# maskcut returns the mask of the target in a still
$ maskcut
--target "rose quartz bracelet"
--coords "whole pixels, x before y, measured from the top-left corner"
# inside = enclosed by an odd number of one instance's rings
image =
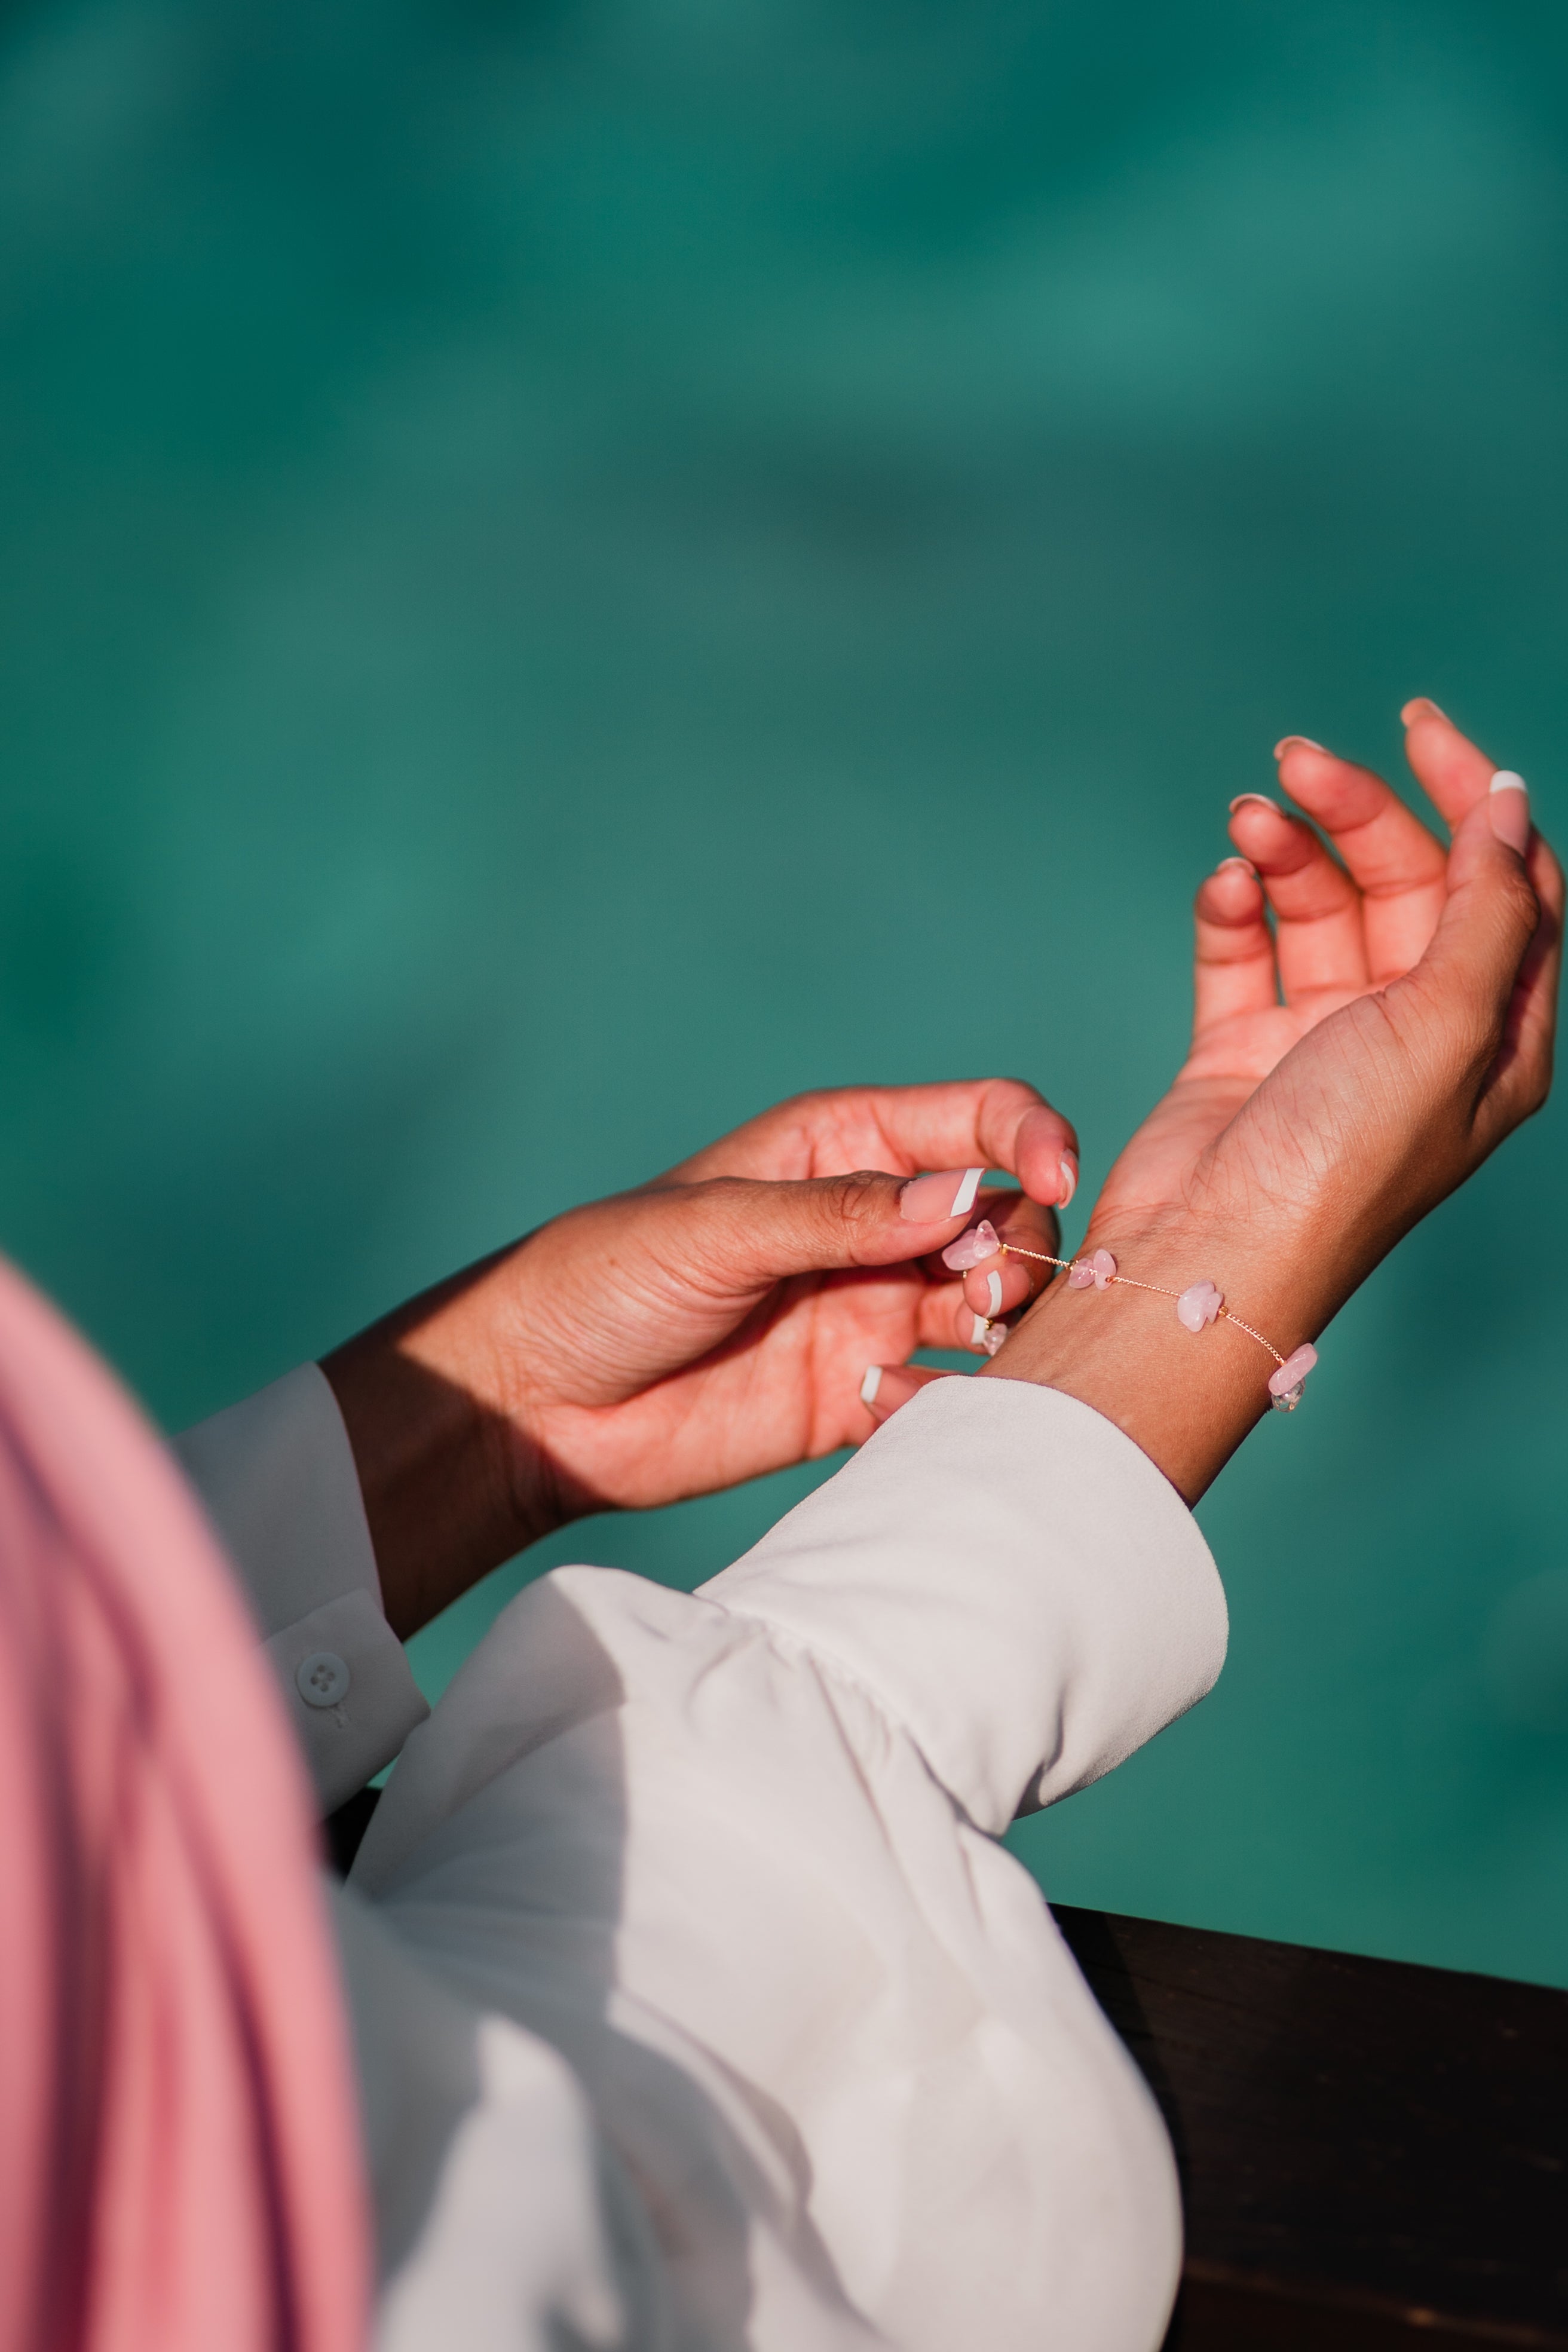
[[[1120,1273],[1113,1255],[1100,1247],[1089,1257],[1068,1261],[1003,1242],[988,1220],[963,1234],[942,1254],[943,1263],[955,1272],[964,1272],[999,1254],[1017,1255],[1067,1270],[1068,1288],[1105,1290],[1116,1283],[1173,1297],[1177,1317],[1184,1328],[1195,1335],[1221,1317],[1254,1339],[1274,1359],[1275,1367],[1267,1385],[1274,1410],[1292,1412],[1301,1400],[1305,1380],[1319,1360],[1314,1347],[1307,1342],[1285,1358],[1267,1339],[1226,1307],[1222,1293],[1211,1280],[1199,1280],[1179,1293]],[[980,1342],[991,1355],[1003,1345],[1006,1329],[998,1322],[986,1320]]]

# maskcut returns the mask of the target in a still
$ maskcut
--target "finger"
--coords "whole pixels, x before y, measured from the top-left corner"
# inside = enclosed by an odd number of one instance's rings
[[[1020,1192],[982,1193],[976,1208],[986,1213],[946,1252],[927,1263],[930,1287],[917,1307],[917,1345],[942,1348],[952,1346],[955,1328],[966,1347],[976,1338],[972,1326],[977,1314],[988,1321],[997,1315],[1010,1314],[1037,1297],[1054,1276],[1061,1244],[1056,1215]],[[961,1249],[962,1280],[954,1280],[946,1259]],[[973,1263],[967,1262],[968,1248],[988,1243]]]
[[[1359,891],[1312,828],[1265,796],[1248,793],[1231,803],[1230,836],[1258,871],[1277,921],[1276,951],[1281,985],[1287,1002],[1293,1004],[1320,996],[1340,999],[1364,990],[1369,985]]]
[[[834,1175],[874,1165],[904,1174],[979,1164],[1008,1172],[1037,1200],[1065,1206],[1077,1184],[1078,1140],[1073,1126],[1035,1087],[1018,1079],[985,1079],[904,1087],[850,1087],[809,1093],[775,1107],[684,1162],[661,1181],[699,1181],[720,1175],[795,1180]]]
[[[1200,1035],[1224,1020],[1273,1008],[1278,1003],[1278,979],[1273,939],[1268,925],[1264,893],[1248,859],[1227,857],[1200,887],[1195,901],[1194,1035]]]
[[[972,1312],[990,1319],[997,1319],[1031,1299],[1039,1286],[1032,1277],[1034,1271],[1019,1257],[1000,1255],[966,1272],[962,1279],[963,1300]],[[1053,1270],[1039,1268],[1041,1276]]]
[[[880,1425],[923,1387],[939,1379],[961,1376],[925,1367],[872,1365],[866,1370],[859,1391],[860,1399],[874,1423]]]
[[[962,1282],[954,1277],[922,1293],[917,1308],[914,1343],[917,1348],[948,1349],[953,1347],[957,1316],[972,1312],[965,1306]],[[963,1344],[967,1344],[967,1324]]]
[[[1489,1150],[1542,1099],[1549,1081],[1552,1011],[1538,1012],[1532,1025],[1532,1059],[1508,1046],[1516,992],[1526,980],[1525,965],[1544,914],[1552,921],[1552,908],[1537,896],[1523,858],[1493,831],[1489,809],[1482,800],[1459,822],[1450,855],[1448,898],[1431,947],[1415,971],[1388,992],[1389,1012],[1403,1024],[1414,1018],[1420,1025],[1415,1039],[1426,1049],[1432,1083],[1451,1092],[1457,1064],[1474,1072],[1473,1125],[1484,1150]],[[1554,980],[1555,943],[1548,941],[1539,976]],[[1537,868],[1560,905],[1560,884],[1553,864]]]
[[[955,1147],[986,1167],[1011,1174],[1031,1198],[1044,1204],[1064,1206],[1071,1200],[1079,1179],[1078,1139],[1073,1125],[1024,1081],[992,1080],[959,1086],[871,1090],[871,1105],[885,1148],[879,1163],[942,1169]]]
[[[1552,1083],[1563,935],[1564,880],[1562,867],[1549,846],[1536,835],[1526,850],[1526,869],[1541,908],[1541,918],[1521,964],[1506,1019],[1504,1042],[1494,1074],[1499,1109],[1503,1116],[1527,1117],[1544,1103]]]
[[[931,1265],[931,1280],[945,1281],[951,1270],[961,1272],[994,1255],[999,1265],[1008,1247],[1025,1254],[1016,1263],[1034,1270],[1042,1287],[1053,1269],[1040,1265],[1040,1256],[1054,1257],[1059,1250],[1059,1223],[1055,1210],[1034,1202],[1016,1189],[982,1188],[967,1227]]]
[[[1342,759],[1303,738],[1290,737],[1275,748],[1282,785],[1327,835],[1361,895],[1366,964],[1371,985],[1382,987],[1417,962],[1433,935],[1447,898],[1445,847],[1375,772]]]
[[[1449,826],[1456,829],[1472,807],[1486,795],[1496,763],[1463,735],[1441,709],[1426,698],[1418,698],[1405,706],[1401,715],[1406,730],[1405,752],[1414,773]]]
[[[1007,1326],[973,1310],[966,1304],[961,1304],[956,1312],[952,1331],[960,1347],[992,1357],[998,1352],[1007,1335]],[[952,1345],[952,1336],[944,1344]]]
[[[655,1263],[678,1269],[688,1290],[708,1290],[717,1304],[742,1314],[777,1283],[794,1276],[896,1265],[931,1255],[953,1240],[964,1223],[963,1213],[908,1216],[905,1208],[912,1181],[883,1171],[866,1171],[796,1182],[769,1182],[720,1176],[701,1182],[646,1188],[615,1204],[623,1219],[629,1211],[636,1222],[638,1240]],[[931,1202],[915,1196],[918,1209],[947,1210],[962,1192],[946,1180]]]

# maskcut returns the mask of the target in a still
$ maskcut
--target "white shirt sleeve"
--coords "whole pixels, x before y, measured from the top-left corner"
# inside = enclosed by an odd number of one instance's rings
[[[385,1620],[371,1538],[349,1440],[331,1389],[317,1364],[309,1363],[174,1439],[174,1449],[241,1577],[325,1812],[344,1801],[396,1756],[408,1734],[428,1713],[403,1647]]]
[[[638,2205],[603,2140],[581,2085],[553,2050],[505,2018],[479,2011],[418,1966],[364,1903],[331,1880],[327,1885],[355,2040],[365,2153],[377,2222],[377,2352],[558,2352],[566,2344],[608,2352],[669,2352],[660,2261]]]
[[[994,2352],[1153,2352],[1180,2269],[1180,2209],[1170,2150],[1147,2089],[1083,1983],[1031,1879],[994,1840],[1019,1805],[1050,1801],[1098,1775],[1204,1694],[1223,1662],[1226,1618],[1214,1565],[1181,1500],[1129,1439],[1082,1405],[1034,1386],[992,1379],[933,1383],[742,1560],[693,1596],[588,1567],[556,1570],[511,1602],[403,1752],[351,1881],[404,1949],[460,1998],[549,2044],[567,2064],[658,2247],[671,2346],[752,2352],[940,2352],[972,2342]],[[454,2269],[442,2286],[456,2326],[465,2284]]]

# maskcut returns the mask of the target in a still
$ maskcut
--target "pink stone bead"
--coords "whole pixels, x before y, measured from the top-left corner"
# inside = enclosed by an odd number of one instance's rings
[[[954,1272],[964,1272],[997,1255],[1001,1248],[999,1237],[988,1220],[983,1220],[976,1227],[963,1234],[941,1254],[942,1263]]]
[[[1289,1391],[1300,1387],[1318,1361],[1318,1352],[1310,1343],[1304,1343],[1270,1374],[1267,1386],[1271,1395],[1281,1398]]]
[[[1175,1310],[1179,1320],[1187,1330],[1198,1334],[1215,1319],[1222,1303],[1222,1294],[1212,1281],[1205,1279],[1188,1286],[1177,1298]]]
[[[1103,1292],[1117,1273],[1117,1263],[1110,1252],[1100,1247],[1094,1253],[1092,1258],[1075,1261],[1068,1273],[1068,1287],[1086,1289],[1091,1286]]]

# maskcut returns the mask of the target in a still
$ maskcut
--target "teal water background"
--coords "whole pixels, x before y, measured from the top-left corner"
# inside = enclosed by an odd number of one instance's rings
[[[174,1427],[264,1381],[431,1278],[566,1205],[650,1173],[782,1094],[817,1083],[1014,1071],[1040,1082],[1079,1122],[1089,1192],[1181,1054],[1190,890],[1288,729],[1390,763],[1401,699],[1428,691],[1531,782],[1543,824],[1568,830],[1561,755],[1568,599],[1568,16],[1517,5],[1010,5],[1008,0],[601,0],[601,5],[52,0],[0,13],[0,1234]],[[1403,1249],[1333,1328],[1306,1412],[1262,1428],[1201,1512],[1231,1594],[1232,1656],[1215,1696],[1105,1783],[1014,1833],[1054,1895],[1209,1925],[1568,1982],[1568,1512],[1564,1108],[1556,1105]],[[692,1583],[742,1549],[816,1473],[647,1517],[588,1522],[489,1581],[417,1644],[432,1689],[524,1575],[575,1556]]]

